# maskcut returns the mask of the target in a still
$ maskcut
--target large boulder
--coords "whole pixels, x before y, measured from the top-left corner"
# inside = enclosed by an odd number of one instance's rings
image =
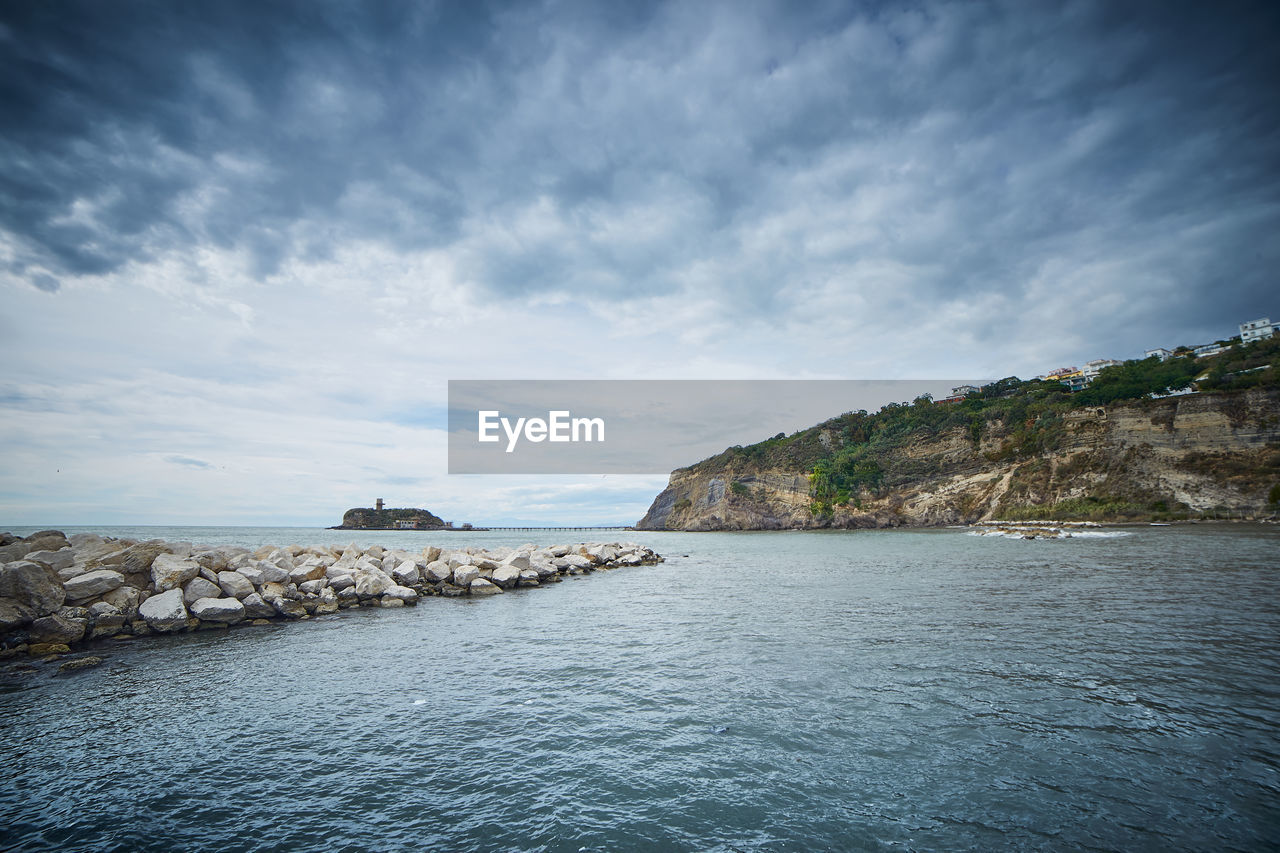
[[[101,596],[124,585],[125,579],[123,574],[109,569],[101,569],[84,573],[65,581],[66,600],[74,602],[84,601]]]
[[[416,602],[418,598],[418,594],[412,589],[405,586],[395,585],[384,593],[384,602],[387,597],[398,599],[408,604]]]
[[[516,585],[520,578],[521,569],[505,564],[494,570],[491,579],[492,583],[504,589],[511,589]]]
[[[281,597],[272,599],[271,604],[279,614],[289,618],[298,619],[307,615],[305,607],[300,601]]]
[[[75,561],[75,552],[70,546],[56,551],[50,550],[33,551],[24,556],[26,560],[40,563],[54,570],[58,571],[72,567]]]
[[[99,601],[88,608],[91,626],[90,639],[116,635],[121,630],[126,620],[125,616],[116,606],[104,601]]]
[[[355,567],[356,563],[362,555],[362,550],[354,543],[349,544],[340,557],[333,565],[329,567],[335,574],[348,573],[352,573]]]
[[[362,599],[379,597],[396,585],[392,579],[378,568],[370,570],[358,571],[355,575],[355,586],[358,596]]]
[[[278,583],[285,584],[290,582],[290,575],[289,571],[264,560],[258,560],[253,566],[262,574],[262,583]]]
[[[139,543],[127,548],[122,557],[120,570],[124,575],[150,572],[155,559],[158,555],[169,552],[169,547],[163,540],[152,540],[145,542]]]
[[[14,562],[22,559],[34,549],[29,543],[18,541],[4,546],[0,547],[0,562]]]
[[[189,606],[201,598],[217,598],[223,594],[222,589],[218,584],[200,575],[188,582],[184,588],[184,602]]]
[[[227,595],[240,600],[255,592],[254,585],[244,575],[234,571],[218,572],[218,584]]]
[[[38,563],[26,561],[19,561],[0,566],[0,598],[11,598],[18,604],[31,610],[34,619],[54,612],[63,605],[66,595],[61,579],[55,572]]]
[[[391,572],[392,578],[398,583],[404,586],[408,586],[421,583],[421,577],[420,572],[415,562],[410,559],[405,559],[398,564]]]
[[[531,568],[531,562],[528,555],[520,552],[515,552],[507,557],[502,563],[515,568],[518,570],[522,570]]]
[[[245,612],[247,618],[270,618],[276,615],[276,610],[272,605],[267,603],[259,594],[255,593],[245,598],[242,602]]]
[[[164,633],[182,630],[187,627],[188,613],[183,600],[183,591],[179,588],[171,588],[166,591],[148,598],[139,606],[139,613],[151,630]]]
[[[320,579],[326,577],[327,567],[323,562],[319,562],[317,557],[312,559],[318,560],[314,563],[309,560],[300,565],[293,568],[289,573],[289,579],[296,584],[301,584],[307,581]]]
[[[6,633],[29,624],[35,617],[35,611],[30,607],[20,603],[12,598],[0,598],[0,633]]]
[[[462,587],[468,587],[475,580],[480,578],[480,570],[473,566],[466,564],[453,567],[453,584]]]
[[[490,581],[483,578],[478,577],[470,582],[469,588],[472,595],[489,595],[501,593],[502,589]]]
[[[193,560],[168,553],[158,553],[152,561],[150,570],[153,583],[156,589],[162,592],[175,589],[183,586],[200,574],[201,566]]]
[[[58,614],[52,614],[34,620],[29,629],[29,642],[33,644],[42,643],[60,643],[69,645],[80,641],[85,635],[88,625],[88,619],[68,618]]]
[[[232,624],[242,621],[246,615],[246,609],[239,599],[233,598],[202,598],[191,604],[190,613],[202,621]]]
[[[139,607],[144,598],[144,593],[133,587],[125,586],[107,593],[102,597],[103,601],[117,608],[125,617],[127,621],[133,621],[137,616]]]
[[[233,570],[237,571],[246,578],[256,587],[261,586],[267,580],[263,571],[256,565],[249,565],[245,564]]]
[[[25,543],[31,547],[29,553],[47,550],[56,551],[70,546],[63,532],[50,530],[39,532],[25,538]]]
[[[453,570],[446,561],[436,560],[429,563],[423,571],[423,575],[429,582],[436,583],[447,581],[452,577]]]

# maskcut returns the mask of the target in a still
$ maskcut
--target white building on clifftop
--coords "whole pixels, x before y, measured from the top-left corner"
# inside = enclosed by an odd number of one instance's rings
[[[1239,325],[1240,336],[1242,343],[1247,344],[1256,340],[1268,339],[1273,335],[1275,327],[1268,318],[1264,317],[1256,320],[1247,322]]]

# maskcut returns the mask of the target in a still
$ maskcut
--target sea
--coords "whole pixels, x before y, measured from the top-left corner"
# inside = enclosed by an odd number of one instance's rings
[[[548,851],[1275,850],[1280,844],[1280,529],[1261,524],[1106,527],[1057,541],[979,535],[967,529],[816,532],[694,533],[628,531],[419,533],[279,528],[66,528],[120,536],[255,546],[266,543],[513,547],[525,542],[636,541],[664,555],[661,565],[611,570],[481,600],[430,598],[412,608],[355,610],[303,622],[101,643],[102,666],[63,676],[49,663],[27,673],[0,661],[0,850],[225,851]]]

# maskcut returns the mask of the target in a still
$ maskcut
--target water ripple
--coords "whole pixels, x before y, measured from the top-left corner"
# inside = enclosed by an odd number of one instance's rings
[[[429,601],[412,610],[355,612],[316,622],[109,644],[107,665],[69,677],[4,672],[0,692],[0,847],[28,850],[511,850],[1267,849],[1280,834],[1280,593],[1272,533],[1210,527],[1137,530],[1122,538],[1019,543],[949,531],[764,535],[643,535],[645,544],[682,557],[656,567],[599,574],[561,588],[476,602]]]

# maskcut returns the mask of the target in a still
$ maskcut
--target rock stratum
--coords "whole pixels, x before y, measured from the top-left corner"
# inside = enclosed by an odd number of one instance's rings
[[[1275,516],[1275,491],[1280,480],[1280,389],[1272,386],[1227,393],[1203,393],[1074,409],[1054,414],[1045,423],[973,416],[966,422],[937,429],[924,427],[890,438],[871,437],[859,432],[874,416],[853,412],[788,437],[730,450],[671,474],[667,488],[656,497],[637,530],[736,530],[934,526],[1002,519],[1055,518],[1106,520],[1172,520],[1202,516],[1260,517]],[[870,475],[867,482],[823,504],[813,477],[815,464],[840,452],[847,444]],[[933,417],[947,405],[924,404],[920,416]]]
[[[137,541],[49,530],[21,539],[3,533],[0,540],[0,655],[54,656],[94,640],[180,632],[278,620],[301,620],[353,607],[402,607],[432,596],[487,596],[546,584],[601,569],[655,564],[663,560],[650,549],[631,543],[588,543],[488,551],[479,548],[443,549],[432,545],[417,551],[350,545],[343,547],[264,546],[259,548],[197,546],[187,542]]]

